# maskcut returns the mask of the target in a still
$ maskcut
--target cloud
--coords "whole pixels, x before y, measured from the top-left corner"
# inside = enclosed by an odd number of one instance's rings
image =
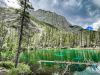
[[[7,6],[16,8],[20,8],[20,5],[19,5],[17,0],[5,0],[5,2]]]
[[[100,0],[29,0],[31,1],[33,6],[36,10],[38,9],[42,9],[56,12],[58,14],[65,16],[68,21],[72,24],[77,25],[82,25],[80,26],[85,27],[91,25],[95,28],[93,29],[97,29],[96,26],[98,27],[100,25],[94,23],[98,23],[98,20],[100,20],[100,7],[99,9],[100,4]]]
[[[81,2],[82,4],[82,0],[66,0],[68,1],[65,0],[64,3],[65,8],[66,7],[70,7],[75,8],[76,7],[80,8],[82,6]]]
[[[68,21],[72,24],[75,25],[79,25],[85,28],[86,27],[90,25],[94,27],[95,30],[97,30],[99,26],[100,22],[100,0],[30,0],[30,1],[35,9],[35,10],[40,9],[51,11],[55,12],[60,15],[65,16]],[[18,0],[0,0],[0,6],[6,5],[10,7],[18,8],[20,7],[17,1]]]
[[[99,8],[95,6],[90,4],[91,5],[87,5],[87,7],[86,5],[87,11],[90,17],[95,18],[96,18],[100,17],[100,13],[99,15],[100,11],[100,9]]]
[[[51,5],[53,1],[54,0],[30,0],[30,3],[31,1],[33,6],[36,10],[39,9],[43,9],[47,10],[51,8],[52,5]]]
[[[93,4],[94,4],[99,7],[100,7],[100,0],[92,0]]]
[[[20,6],[17,0],[0,0],[0,7],[11,7],[16,8],[20,8]]]
[[[97,31],[100,27],[100,18],[99,20],[90,24],[84,24],[83,28],[85,29],[89,26],[93,28],[93,30]]]
[[[96,21],[98,22],[93,23],[93,26],[94,30],[98,30],[100,27],[100,20]]]
[[[5,7],[6,5],[6,3],[2,0],[0,0],[0,7]]]
[[[74,8],[75,7],[80,7],[82,2],[82,0],[30,0],[32,3],[34,8],[37,9],[41,9],[39,8],[49,10],[55,10],[55,11],[59,8],[60,9],[69,10]]]

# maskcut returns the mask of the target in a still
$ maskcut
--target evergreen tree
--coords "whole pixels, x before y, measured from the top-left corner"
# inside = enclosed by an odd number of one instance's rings
[[[24,31],[23,33],[24,27],[26,27],[27,26],[29,22],[29,17],[30,19],[29,14],[29,12],[28,11],[31,6],[29,4],[29,0],[19,0],[21,8],[20,17],[21,18],[20,25],[21,23],[20,30],[19,39],[18,48],[15,61],[15,69],[17,66],[19,61],[19,57],[20,53],[22,46],[21,48],[22,44],[23,37]]]

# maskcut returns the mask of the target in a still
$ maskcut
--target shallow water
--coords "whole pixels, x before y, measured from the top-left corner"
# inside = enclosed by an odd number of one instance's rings
[[[100,75],[100,65],[98,66],[96,67],[98,68],[89,67],[85,68],[87,69],[81,72],[75,72],[74,75]]]

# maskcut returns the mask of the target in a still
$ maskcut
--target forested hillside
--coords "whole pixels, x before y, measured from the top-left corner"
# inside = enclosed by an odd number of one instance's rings
[[[92,31],[86,30],[82,28],[75,25],[75,26],[70,25],[72,24],[67,24],[64,26],[69,26],[67,28],[72,30],[69,30],[61,28],[61,25],[58,25],[56,26],[49,23],[46,23],[44,19],[44,21],[42,20],[43,21],[37,20],[39,19],[35,17],[30,15],[31,21],[25,25],[24,26],[23,44],[23,48],[56,48],[60,47],[58,48],[69,47],[78,47],[85,46],[89,47],[91,45],[96,45],[96,47],[99,43],[99,32],[95,31]],[[3,38],[1,39],[0,40],[0,47],[3,48],[13,49],[13,50],[17,48],[18,42],[18,37],[20,26],[20,21],[19,16],[20,16],[18,12],[21,10],[11,8],[7,9],[8,8],[1,8],[0,11],[1,9],[0,20],[1,31],[0,34],[0,38]],[[48,18],[46,20],[50,21],[49,20],[49,17],[47,16]],[[41,16],[43,16],[42,14]],[[62,22],[61,24],[63,24]],[[57,22],[56,23],[57,25]]]

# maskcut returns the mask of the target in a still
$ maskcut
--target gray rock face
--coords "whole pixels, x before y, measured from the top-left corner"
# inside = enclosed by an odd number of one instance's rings
[[[65,19],[66,18],[62,16],[57,14],[54,12],[47,11],[39,9],[39,10],[32,12],[31,13],[35,18],[39,20],[50,24],[53,25],[58,28],[66,30],[66,31],[71,30],[70,26],[72,25]]]
[[[60,29],[71,32],[76,32],[77,34],[77,30],[79,32],[82,28],[83,30],[83,28],[77,25],[73,25],[68,22],[64,16],[59,15],[54,12],[47,11],[40,9],[36,11],[31,11],[31,15],[40,21],[42,21],[50,24],[59,29]]]
[[[37,20],[42,21],[46,23],[50,24],[55,27],[61,30],[72,32],[70,31],[75,32],[76,32],[80,30],[81,28],[81,27],[76,25],[74,26],[73,24],[73,26],[68,22],[64,16],[59,15],[54,12],[47,11],[39,9],[40,10],[34,11],[34,9],[30,9],[29,11],[33,17],[35,17]],[[0,15],[0,19],[3,19],[1,18],[2,16],[4,20],[5,18],[5,22],[9,23],[13,21],[14,24],[12,25],[16,25],[14,20],[19,16],[21,15],[17,14],[16,14],[14,9],[11,9],[7,10],[9,9],[4,9],[5,13],[2,13],[1,11]],[[0,10],[2,10],[1,7]]]

